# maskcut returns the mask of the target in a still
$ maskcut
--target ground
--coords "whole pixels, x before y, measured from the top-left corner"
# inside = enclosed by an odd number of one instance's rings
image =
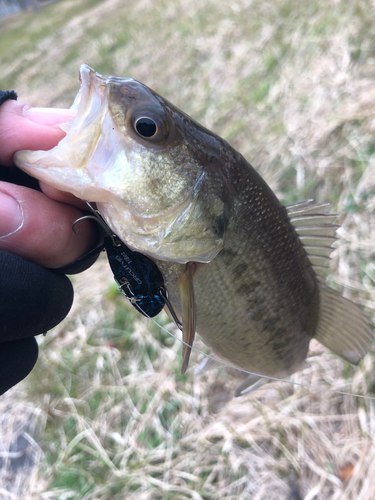
[[[202,356],[194,352],[188,372],[181,376],[181,344],[135,311],[116,291],[104,256],[90,270],[72,278],[76,294],[73,310],[65,321],[40,340],[41,356],[32,375],[0,399],[1,453],[1,498],[102,500],[211,499],[298,500],[373,500],[375,496],[375,410],[374,391],[374,348],[356,369],[343,362],[317,343],[312,343],[308,367],[291,378],[296,385],[272,382],[248,396],[232,398],[243,374],[222,368],[195,377],[194,370]],[[332,211],[340,215],[340,241],[333,255],[328,283],[365,308],[373,323],[375,290],[374,241],[375,88],[374,83],[375,8],[372,1],[317,0],[307,3],[288,0],[189,1],[134,1],[62,0],[37,12],[24,12],[0,21],[0,62],[2,70],[2,89],[15,88],[22,100],[38,106],[70,106],[79,87],[78,68],[84,61],[105,75],[130,76],[148,85],[232,144],[255,166],[285,204],[308,198],[332,203]],[[162,314],[157,321],[173,331],[169,319]],[[355,393],[357,397],[333,391]],[[197,348],[206,350],[198,340]]]

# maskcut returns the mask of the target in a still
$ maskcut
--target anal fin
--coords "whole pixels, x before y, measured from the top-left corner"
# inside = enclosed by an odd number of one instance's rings
[[[353,364],[358,364],[370,348],[374,337],[367,317],[357,305],[341,296],[338,292],[320,283],[320,302],[319,319],[317,328],[316,339],[322,344],[330,349],[336,354]]]

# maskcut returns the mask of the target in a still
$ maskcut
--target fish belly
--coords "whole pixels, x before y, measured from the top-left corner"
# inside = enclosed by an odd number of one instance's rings
[[[303,277],[291,277],[286,273],[284,283],[279,272],[275,280],[274,264],[270,265],[261,248],[253,248],[245,241],[241,244],[235,244],[236,240],[229,233],[226,241],[230,242],[210,264],[199,264],[194,277],[194,286],[197,315],[197,332],[203,340],[222,359],[245,370],[268,376],[285,377],[296,371],[306,358],[310,340],[314,334],[315,320],[318,314],[318,290],[304,282]],[[162,272],[171,302],[177,311],[181,311],[178,284],[178,279],[184,269],[183,265],[157,261],[159,267]],[[298,288],[293,285],[297,278]]]

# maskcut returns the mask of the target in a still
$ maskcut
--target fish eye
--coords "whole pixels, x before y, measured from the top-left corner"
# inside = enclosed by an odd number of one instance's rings
[[[156,134],[157,130],[157,126],[155,122],[155,121],[150,118],[146,117],[141,117],[136,120],[135,124],[135,128],[139,135],[145,138],[150,138],[154,136]]]
[[[133,128],[137,135],[143,139],[155,144],[160,144],[165,141],[169,134],[169,129],[167,117],[164,110],[140,109],[133,114],[132,121]]]

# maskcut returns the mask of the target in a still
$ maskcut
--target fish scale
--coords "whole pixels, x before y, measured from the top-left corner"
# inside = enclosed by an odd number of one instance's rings
[[[216,354],[228,361],[236,360],[236,365],[244,369],[267,375],[266,365],[272,364],[274,376],[284,377],[293,372],[294,365],[305,359],[308,345],[314,333],[318,308],[318,289],[311,266],[301,245],[296,246],[293,256],[287,250],[296,237],[289,225],[285,209],[280,204],[279,211],[281,220],[273,218],[267,218],[261,232],[257,231],[249,238],[239,238],[237,228],[240,224],[237,218],[233,219],[233,235],[230,223],[227,229],[226,242],[223,249],[211,263],[199,266],[194,277],[194,286],[197,308],[197,330],[205,342],[212,347]],[[176,278],[183,269],[175,268],[172,273],[168,262],[156,261],[163,274],[171,300],[179,310],[179,294]],[[282,230],[285,224],[289,227],[290,237],[277,240],[279,245],[270,247],[269,241],[275,241],[275,234]],[[259,224],[259,215],[250,205],[242,215],[251,227],[254,221],[248,218],[249,213]],[[274,286],[275,281],[284,282],[282,287]],[[304,269],[305,279],[301,280],[301,271],[297,268]]]

